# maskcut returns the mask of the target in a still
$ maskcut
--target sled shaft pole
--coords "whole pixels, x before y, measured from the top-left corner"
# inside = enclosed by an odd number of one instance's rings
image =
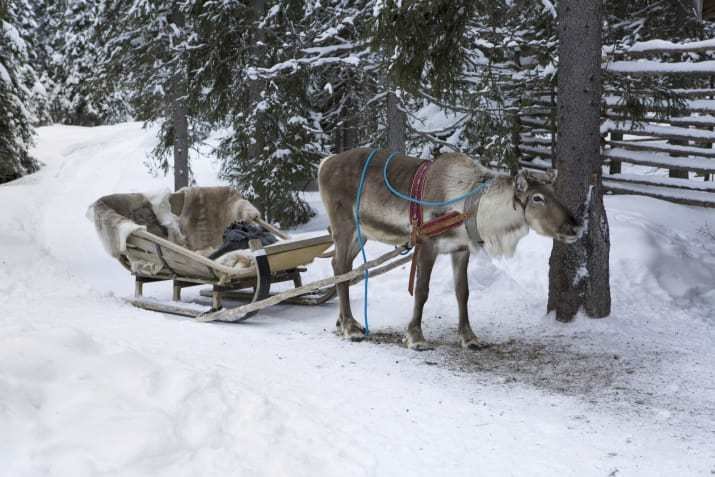
[[[377,276],[406,263],[411,260],[411,255],[406,255],[382,267],[375,269],[389,260],[403,253],[404,249],[397,248],[349,272],[336,276],[316,281],[303,286],[279,293],[268,298],[234,308],[221,310],[201,315],[196,318],[200,321],[223,321],[232,322],[239,321],[250,312],[256,311],[282,302],[294,297],[319,289],[345,282],[350,282],[350,285],[358,283],[363,280],[365,268],[369,270],[368,276]]]

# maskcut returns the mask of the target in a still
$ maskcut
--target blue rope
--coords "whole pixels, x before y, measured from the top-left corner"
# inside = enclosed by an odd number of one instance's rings
[[[478,193],[488,186],[492,181],[487,181],[482,183],[473,189],[455,198],[443,201],[431,201],[418,199],[412,196],[401,193],[391,184],[388,178],[388,168],[395,154],[391,154],[384,164],[383,173],[384,182],[389,191],[395,196],[404,200],[428,207],[444,207],[461,201]]]
[[[370,153],[363,167],[360,178],[356,195],[354,214],[358,242],[364,266],[367,262],[365,250],[365,242],[362,236],[360,222],[360,210],[361,198],[364,191],[367,171],[370,164],[379,150],[374,148]],[[368,283],[369,273],[366,267],[364,273],[364,301],[363,305],[364,325],[364,332],[366,336],[369,335],[368,312]],[[388,159],[393,157],[398,153],[391,153]]]
[[[421,200],[411,196],[402,193],[395,189],[388,179],[388,173],[389,165],[398,153],[393,151],[388,157],[385,162],[383,170],[383,177],[385,185],[390,192],[395,196],[409,202],[413,202],[428,207],[444,207],[461,201],[469,197],[478,193],[488,186],[492,181],[486,181],[470,191],[455,198],[444,201],[435,201]],[[368,156],[362,170],[356,194],[354,213],[357,237],[364,266],[367,262],[365,250],[365,242],[361,233],[360,218],[360,210],[361,198],[364,191],[367,172],[369,166],[379,150],[374,148]],[[365,335],[369,335],[368,314],[368,285],[369,271],[365,267],[364,274],[364,296],[363,307]]]

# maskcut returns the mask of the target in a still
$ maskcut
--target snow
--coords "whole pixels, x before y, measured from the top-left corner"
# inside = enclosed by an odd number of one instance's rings
[[[711,127],[715,124],[715,116],[711,115],[690,115],[686,116],[670,118],[670,123],[674,125],[681,125],[685,126],[694,125],[700,126]]]
[[[668,126],[664,126],[646,123],[638,123],[631,121],[613,121],[609,119],[603,122],[601,128],[602,135],[610,131],[617,131],[639,136],[653,136],[676,137],[685,139],[696,140],[709,141],[715,142],[715,132],[707,130]]]
[[[693,42],[677,43],[666,40],[656,39],[642,42],[638,42],[617,52],[622,53],[636,53],[659,52],[683,52],[696,51],[715,50],[715,39],[706,40]],[[614,46],[606,46],[603,50],[608,53],[612,53],[618,49]]]
[[[555,7],[551,0],[541,0],[544,7],[549,13],[553,18],[557,18],[557,12]]]
[[[371,341],[348,343],[332,333],[338,308],[335,301],[319,307],[275,306],[241,325],[210,324],[134,309],[120,299],[133,291],[129,274],[105,253],[83,212],[98,196],[114,192],[162,190],[172,178],[151,176],[142,164],[155,143],[155,131],[134,123],[95,128],[41,127],[33,154],[47,165],[38,173],[0,187],[0,475],[39,475],[347,475],[709,475],[715,468],[715,315],[715,212],[642,197],[619,196],[606,198],[611,234],[612,317],[598,321],[580,317],[564,325],[545,315],[550,240],[531,234],[521,242],[514,259],[491,261],[481,254],[470,263],[470,309],[473,325],[486,347],[468,353],[457,347],[456,310],[447,258],[438,260],[425,313],[425,335],[438,347],[423,353],[408,351],[399,342],[411,309],[405,269],[370,280]],[[205,158],[192,165],[199,184],[214,185],[217,166]],[[319,260],[310,267],[306,280],[330,275],[328,260]],[[144,287],[150,296],[168,299],[172,290],[164,283]],[[315,220],[297,231],[324,230],[328,220],[321,210]],[[361,287],[352,289],[353,308],[359,316]],[[369,243],[368,253],[372,258],[386,248]],[[319,208],[316,193],[306,197]]]
[[[465,113],[457,112],[451,112],[433,103],[428,102],[413,115],[409,117],[411,127],[420,132],[429,133],[441,132],[451,129],[463,122],[467,116]]]
[[[715,100],[705,99],[691,99],[687,100],[684,100],[683,105],[686,110],[692,112],[700,112],[711,113],[715,112]],[[624,105],[624,101],[622,97],[616,96],[605,96],[603,99],[607,106],[615,107]]]
[[[607,190],[618,193],[627,193],[640,194],[653,197],[672,200],[694,205],[700,205],[710,207],[715,207],[715,195],[711,192],[698,190],[682,189],[670,187],[663,187],[656,184],[643,184],[620,181],[618,176],[613,180],[608,180],[604,181],[604,185]]]
[[[618,174],[614,175],[607,175],[606,178],[628,182],[644,182],[651,185],[662,186],[669,186],[686,189],[692,189],[715,192],[715,182],[711,181],[706,181],[702,179],[696,180],[685,179],[665,177],[656,177],[633,174]],[[715,200],[715,196],[713,196],[713,200]]]
[[[715,159],[702,157],[676,157],[661,153],[641,151],[636,151],[620,148],[611,148],[604,151],[604,157],[629,162],[636,164],[649,165],[665,168],[673,167],[676,168],[683,168],[694,171],[701,171],[706,172],[715,171]]]
[[[12,82],[9,74],[6,68],[0,62],[0,81],[1,79],[3,83],[9,84]]]
[[[694,146],[682,146],[670,144],[663,142],[658,142],[650,141],[639,143],[633,140],[629,141],[618,141],[610,140],[609,143],[613,146],[626,146],[633,149],[639,148],[646,150],[652,150],[660,152],[665,152],[677,154],[691,155],[709,157],[715,157],[715,151],[700,147]],[[635,136],[628,139],[639,138]],[[625,139],[630,135],[624,135]]]
[[[613,73],[632,74],[649,74],[668,73],[673,74],[677,73],[688,74],[715,74],[715,60],[695,62],[676,62],[668,63],[652,60],[636,60],[634,61],[614,61],[607,63],[606,70]]]
[[[20,53],[24,57],[27,53],[27,45],[21,36],[16,27],[4,21],[0,21],[0,29],[1,29],[5,39],[11,43]]]

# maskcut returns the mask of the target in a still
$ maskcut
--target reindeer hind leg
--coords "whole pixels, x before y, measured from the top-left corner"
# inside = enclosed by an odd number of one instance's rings
[[[418,246],[415,250],[417,263],[416,278],[416,284],[414,292],[414,303],[412,319],[408,326],[405,338],[405,342],[408,348],[420,351],[432,349],[425,339],[422,330],[422,318],[424,305],[428,299],[429,291],[429,284],[432,271],[437,255],[433,245],[430,241],[426,241]]]
[[[470,255],[469,251],[459,251],[451,253],[452,262],[454,285],[459,311],[459,320],[458,331],[460,338],[462,348],[469,349],[477,349],[479,346],[479,340],[472,330],[470,325],[468,313],[468,302],[469,294],[467,269]]]

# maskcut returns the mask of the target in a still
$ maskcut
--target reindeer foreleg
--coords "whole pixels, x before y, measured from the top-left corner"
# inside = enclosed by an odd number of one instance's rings
[[[470,325],[467,306],[469,297],[468,278],[467,272],[470,253],[467,249],[463,251],[456,251],[451,254],[452,262],[454,286],[458,304],[459,312],[459,318],[458,331],[461,341],[461,346],[464,348],[475,349],[480,345],[477,337],[473,332]]]

